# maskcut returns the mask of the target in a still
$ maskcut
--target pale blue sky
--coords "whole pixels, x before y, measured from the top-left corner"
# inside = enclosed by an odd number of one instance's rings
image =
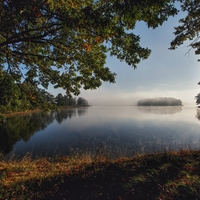
[[[137,24],[136,30],[134,30],[134,34],[140,35],[141,39],[141,43],[143,47],[149,47],[152,51],[150,57],[146,60],[141,61],[141,62],[135,70],[123,62],[121,62],[114,57],[107,57],[107,61],[106,65],[109,66],[112,71],[117,73],[115,84],[104,83],[98,90],[88,90],[86,91],[82,90],[80,95],[88,100],[91,105],[99,105],[103,104],[110,105],[134,105],[141,98],[148,98],[164,96],[178,98],[182,100],[184,105],[191,104],[195,106],[195,102],[194,98],[200,90],[200,88],[197,84],[200,80],[200,63],[197,62],[198,58],[192,49],[187,55],[189,50],[188,43],[183,44],[182,46],[175,50],[168,50],[170,43],[174,37],[173,33],[174,31],[174,26],[178,26],[178,21],[183,14],[179,14],[178,16],[172,17],[160,27],[153,30],[148,28],[145,24],[141,22]]]

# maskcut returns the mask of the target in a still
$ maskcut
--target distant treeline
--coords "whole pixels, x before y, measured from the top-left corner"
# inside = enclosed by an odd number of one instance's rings
[[[67,96],[60,93],[56,96],[53,95],[48,92],[44,89],[42,89],[35,87],[33,83],[30,83],[30,81],[26,80],[23,82],[16,82],[16,80],[11,75],[6,72],[0,70],[0,113],[6,113],[23,111],[30,110],[40,109],[48,111],[52,109],[54,109],[58,106],[86,106],[88,105],[88,101],[80,96],[78,99]]]
[[[181,100],[170,97],[160,97],[160,98],[144,99],[138,101],[137,106],[182,106],[182,102]]]
[[[82,97],[77,98],[79,99],[73,98],[71,98],[66,95],[62,95],[60,92],[54,99],[54,103],[55,102],[57,106],[76,106],[74,105],[81,106],[88,106],[88,101]]]

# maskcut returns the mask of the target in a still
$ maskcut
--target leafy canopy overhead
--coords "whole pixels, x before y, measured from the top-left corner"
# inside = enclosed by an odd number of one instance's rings
[[[189,45],[191,48],[191,49],[195,49],[195,52],[198,56],[200,53],[200,34],[199,36],[200,30],[200,1],[198,0],[183,0],[181,6],[182,11],[186,12],[186,17],[183,18],[179,20],[180,24],[178,27],[175,27],[175,33],[174,31],[175,37],[175,38],[171,43],[171,48],[169,49],[175,49],[179,46],[183,44],[185,41],[189,41],[190,42]]]
[[[195,53],[196,55],[200,55],[200,1],[198,0],[184,0],[182,3],[181,7],[182,11],[186,12],[186,17],[179,20],[180,24],[178,27],[175,27],[175,33],[174,31],[175,37],[175,39],[171,42],[171,46],[170,49],[175,49],[179,46],[183,44],[185,41],[189,41],[189,45],[190,49],[195,49]],[[200,93],[198,93],[196,97],[195,95],[196,103],[197,105],[200,104]],[[200,85],[200,81],[198,84]],[[200,61],[200,59],[197,60]]]
[[[140,46],[140,37],[132,32],[135,27],[137,21],[144,21],[149,28],[155,28],[167,20],[169,16],[174,16],[177,12],[173,0],[71,0],[0,0],[0,65],[1,69],[12,75],[15,80],[19,83],[24,82],[47,89],[50,83],[56,87],[61,87],[66,90],[67,94],[73,94],[78,95],[82,86],[85,89],[94,89],[100,86],[102,81],[115,82],[115,73],[111,72],[105,64],[107,53],[111,56],[116,56],[120,61],[124,61],[135,68],[142,59],[147,59],[150,54],[150,49]]]

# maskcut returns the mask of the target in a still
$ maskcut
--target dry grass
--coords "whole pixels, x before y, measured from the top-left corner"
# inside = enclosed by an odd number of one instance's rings
[[[176,151],[145,155],[137,155],[131,158],[107,159],[100,155],[93,157],[85,152],[80,154],[76,153],[70,157],[38,158],[33,159],[30,155],[18,160],[13,159],[6,161],[2,159],[0,162],[0,199],[89,199],[159,199],[200,199],[200,151],[194,150],[184,150],[180,151]]]

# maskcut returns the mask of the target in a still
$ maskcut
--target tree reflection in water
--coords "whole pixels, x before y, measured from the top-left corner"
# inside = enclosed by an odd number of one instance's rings
[[[198,108],[196,113],[196,117],[199,121],[200,119],[200,108]]]
[[[195,113],[200,120],[200,109],[196,111],[196,108],[176,107],[117,107],[91,107],[87,115],[83,116],[87,111],[88,108],[82,108],[68,109],[57,112],[50,112],[47,116],[43,113],[35,113],[24,116],[17,116],[7,119],[6,123],[0,124],[0,148],[7,157],[14,154],[18,157],[24,156],[27,152],[31,152],[32,156],[41,156],[70,155],[70,148],[73,152],[78,151],[83,153],[85,152],[94,156],[99,155],[114,157],[134,155],[136,153],[156,152],[168,149],[177,149],[190,147],[195,148],[200,147],[200,138],[199,131],[200,125],[195,118]]]
[[[62,110],[58,112],[54,111],[52,111],[47,114],[46,114],[42,112],[37,112],[26,114],[28,115],[8,117],[5,121],[1,121],[0,124],[0,151],[5,155],[12,151],[13,147],[18,141],[23,140],[27,142],[34,134],[35,133],[41,130],[43,130],[50,124],[55,120],[60,124],[65,120],[69,118],[69,119],[76,115],[76,110],[77,110],[78,114],[78,116],[82,116],[85,112],[86,113],[87,109],[83,109],[80,108],[76,109],[69,109]]]
[[[160,114],[165,114],[163,115],[169,114],[173,114],[178,113],[182,111],[182,106],[138,106],[138,109],[143,112],[147,113]]]

